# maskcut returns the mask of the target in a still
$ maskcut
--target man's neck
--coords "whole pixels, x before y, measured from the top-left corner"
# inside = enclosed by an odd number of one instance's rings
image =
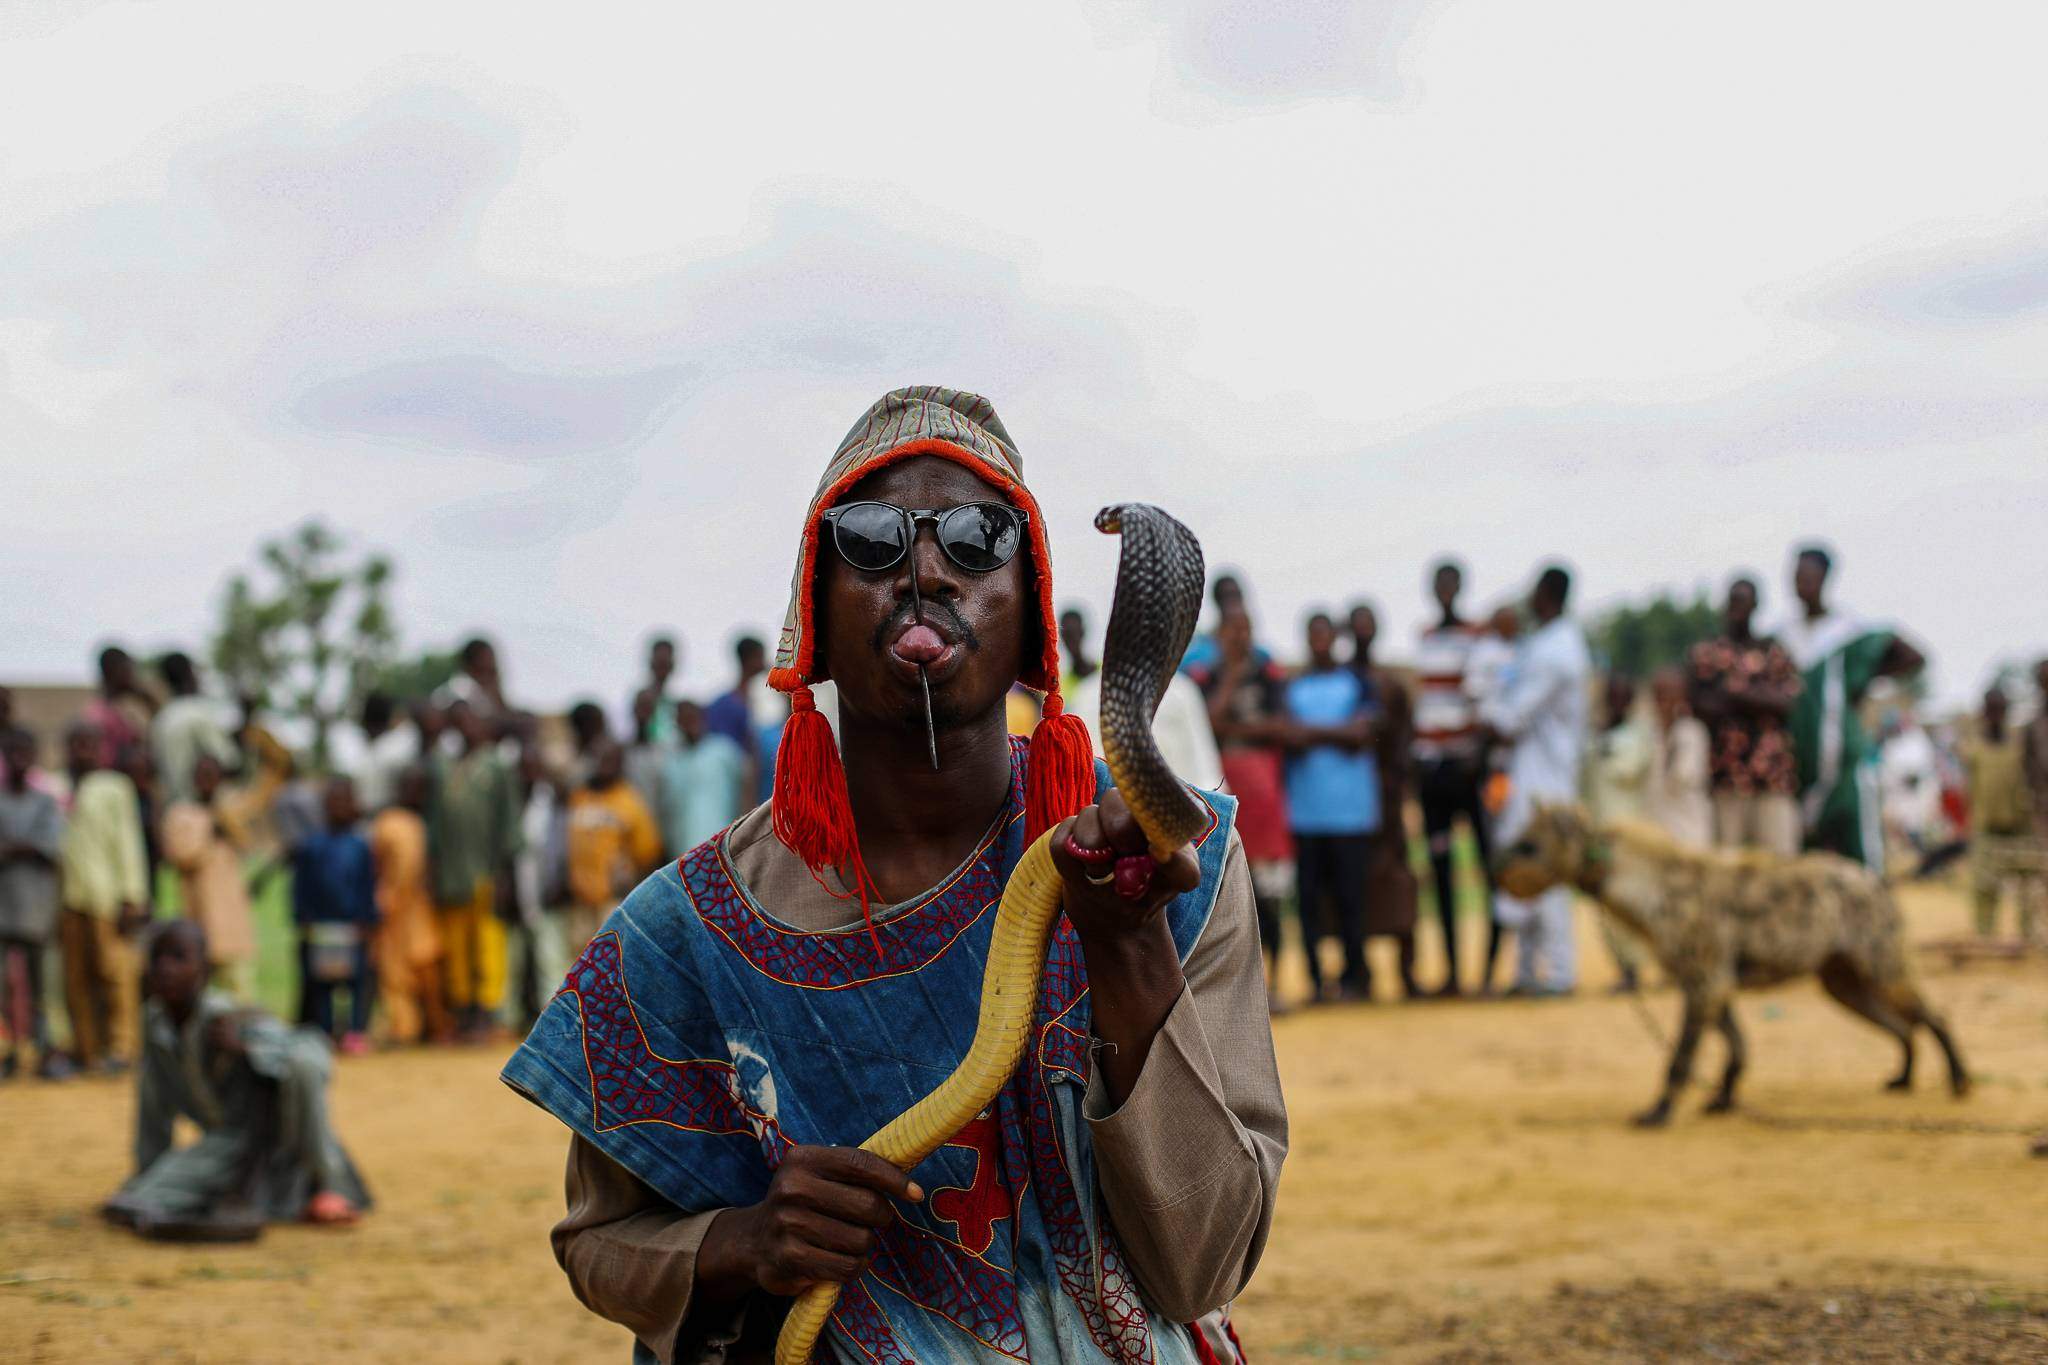
[[[1738,626],[1729,626],[1726,631],[1726,636],[1733,644],[1747,644],[1753,642],[1755,637],[1752,628],[1747,621]]]
[[[1806,620],[1811,621],[1818,620],[1828,615],[1827,605],[1822,601],[1804,604],[1804,615]]]
[[[1456,628],[1464,626],[1466,622],[1458,615],[1454,604],[1443,607],[1439,623],[1439,628]]]
[[[1984,718],[1980,723],[1985,738],[1991,743],[2002,743],[2005,737],[2007,728],[2003,721],[1995,722]]]
[[[870,721],[842,710],[840,732],[842,757],[862,857],[878,893],[888,902],[906,899],[930,887],[965,858],[1009,799],[1011,777],[1008,735],[1003,708],[999,705],[982,718],[938,731],[939,766],[934,770],[923,725]]]

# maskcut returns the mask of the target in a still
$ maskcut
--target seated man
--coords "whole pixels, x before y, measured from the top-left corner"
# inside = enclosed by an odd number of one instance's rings
[[[148,999],[138,1083],[135,1173],[103,1208],[104,1216],[145,1236],[177,1240],[254,1240],[265,1221],[351,1222],[371,1203],[367,1189],[327,1123],[324,1095],[331,1061],[327,1043],[313,1032],[292,1030],[265,1013],[237,1007],[223,995],[206,992],[207,960],[204,932],[191,920],[165,922],[151,941],[146,971]],[[199,1142],[173,1149],[173,1122],[182,1115],[201,1127]]]

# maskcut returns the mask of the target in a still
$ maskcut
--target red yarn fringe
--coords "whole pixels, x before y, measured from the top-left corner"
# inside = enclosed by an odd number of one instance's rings
[[[792,713],[786,724],[776,759],[771,803],[773,828],[778,838],[811,869],[848,868],[856,861],[858,847],[843,767],[829,721],[817,711],[809,687],[798,687],[792,694]]]
[[[814,877],[829,867],[850,882],[861,903],[863,920],[879,965],[885,957],[872,917],[873,884],[861,857],[842,763],[829,721],[817,710],[809,687],[797,686],[791,694],[792,712],[784,731],[776,761],[771,807],[773,829],[778,838],[807,865]]]
[[[1066,711],[1058,691],[1047,695],[1042,721],[1035,727],[1030,742],[1025,798],[1025,836],[1027,844],[1095,801],[1096,789],[1093,748],[1086,724]]]

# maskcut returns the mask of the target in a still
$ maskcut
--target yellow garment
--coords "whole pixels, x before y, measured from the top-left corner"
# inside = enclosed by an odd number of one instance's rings
[[[1983,735],[1981,725],[1963,745],[1961,755],[1966,772],[1972,831],[1977,833],[2020,834],[2028,832],[2030,802],[2022,768],[2023,751],[2020,733],[2009,728],[2002,739],[1994,742]]]
[[[1019,684],[1012,687],[1006,696],[1006,724],[1010,734],[1029,737],[1041,718],[1039,695]]]
[[[78,784],[61,845],[62,901],[64,908],[102,919],[116,919],[123,904],[144,907],[148,902],[143,831],[135,788],[127,776],[108,770],[97,770],[86,775]]]
[[[217,972],[226,965],[254,960],[256,945],[250,904],[239,851],[219,833],[213,811],[195,801],[179,801],[168,807],[160,823],[159,838],[163,859],[179,872],[185,915],[200,925],[207,938],[207,959]]]
[[[608,910],[651,869],[661,854],[660,833],[644,802],[630,784],[620,781],[603,790],[584,788],[571,794],[568,809],[567,856],[569,889],[577,906]]]
[[[112,918],[68,908],[59,918],[59,936],[62,950],[67,1004],[73,1031],[73,1049],[80,1066],[90,1068],[109,1057],[134,1059],[139,1045],[139,971],[137,949]]]
[[[469,902],[440,908],[440,935],[445,954],[444,962],[447,1005],[454,1009],[479,1008],[494,1012],[503,1002],[507,972],[505,926],[496,914],[495,882],[489,878],[479,878]]]

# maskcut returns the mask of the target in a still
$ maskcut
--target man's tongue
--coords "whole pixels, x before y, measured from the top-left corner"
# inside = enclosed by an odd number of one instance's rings
[[[910,663],[922,666],[934,661],[946,650],[946,644],[936,632],[925,624],[914,624],[897,639],[893,646],[893,652],[899,657]]]

